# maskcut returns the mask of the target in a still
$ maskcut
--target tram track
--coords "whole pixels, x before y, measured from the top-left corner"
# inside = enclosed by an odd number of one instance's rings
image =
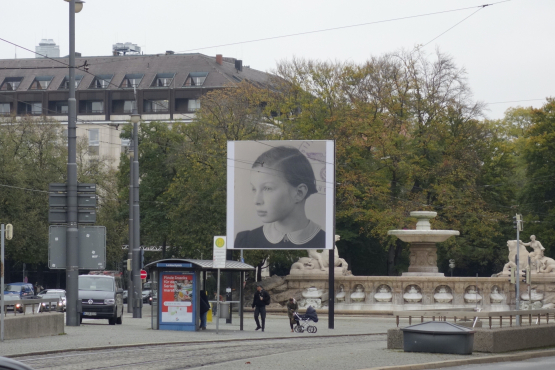
[[[317,337],[300,336],[291,338],[273,338],[240,340],[208,341],[189,343],[175,343],[152,346],[128,347],[97,350],[84,350],[45,355],[32,355],[14,358],[36,369],[100,370],[105,369],[190,369],[240,360],[246,360],[275,355],[280,355],[300,351],[310,351],[317,348],[321,350],[327,348],[348,347],[354,343],[384,341],[383,334],[367,334],[363,335],[349,335]]]

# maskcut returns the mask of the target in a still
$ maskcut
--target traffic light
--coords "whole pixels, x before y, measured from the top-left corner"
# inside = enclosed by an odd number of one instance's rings
[[[139,258],[140,264],[140,268],[143,269],[144,265],[144,249],[142,248],[140,248],[140,260]]]
[[[516,267],[511,267],[513,266],[509,267],[509,282],[512,284],[516,284]]]
[[[521,269],[522,273],[521,278],[523,279],[521,280],[523,283],[530,284],[531,282],[531,273],[529,265],[526,269],[522,270]]]
[[[124,270],[128,269],[127,268],[127,259],[126,259],[122,260],[123,271]]]
[[[520,214],[515,214],[517,215],[513,216],[513,228],[517,229],[519,231],[523,231],[523,226],[522,215]]]

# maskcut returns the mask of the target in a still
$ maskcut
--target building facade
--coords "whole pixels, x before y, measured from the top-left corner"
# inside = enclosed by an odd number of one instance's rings
[[[198,53],[186,54],[167,53],[156,55],[116,55],[104,57],[76,57],[77,135],[89,139],[89,155],[110,159],[114,166],[118,166],[120,154],[130,142],[120,139],[119,126],[128,122],[135,104],[144,121],[191,122],[200,106],[200,97],[211,90],[229,87],[244,81],[263,86],[269,84],[270,74],[242,66],[242,61],[220,55],[213,57]],[[49,117],[67,126],[69,88],[68,57],[64,58],[14,59],[0,60],[0,116],[24,116]]]

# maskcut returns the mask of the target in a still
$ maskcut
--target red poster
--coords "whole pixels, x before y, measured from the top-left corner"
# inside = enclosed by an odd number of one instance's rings
[[[193,274],[163,274],[162,279],[161,322],[166,323],[193,323]]]

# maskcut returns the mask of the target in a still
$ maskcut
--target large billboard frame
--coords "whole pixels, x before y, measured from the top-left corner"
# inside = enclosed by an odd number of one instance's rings
[[[227,141],[227,246],[228,250],[241,249],[251,249],[294,250],[320,249],[333,250],[334,246],[335,222],[335,140],[273,140],[269,141]],[[317,189],[316,193],[309,193],[305,198],[307,218],[311,221],[318,219],[315,223],[325,234],[323,242],[317,244],[308,242],[302,245],[300,241],[308,240],[312,234],[310,230],[296,241],[292,237],[286,248],[284,243],[277,243],[275,237],[281,237],[280,233],[276,235],[269,232],[269,224],[275,222],[255,221],[252,215],[257,214],[262,220],[267,214],[263,211],[253,211],[257,204],[255,186],[252,182],[261,171],[274,172],[276,177],[285,172],[279,154],[265,154],[271,151],[281,151],[283,147],[296,148],[305,159],[294,153],[298,157],[294,163],[304,163],[308,160],[311,166]],[[288,236],[296,237],[300,234],[285,233],[284,240],[288,242]],[[245,232],[247,230],[249,242],[245,242]],[[299,171],[297,166],[290,172]],[[256,244],[255,240],[264,240]],[[318,241],[322,240],[318,234]],[[260,158],[265,158],[263,162]]]

